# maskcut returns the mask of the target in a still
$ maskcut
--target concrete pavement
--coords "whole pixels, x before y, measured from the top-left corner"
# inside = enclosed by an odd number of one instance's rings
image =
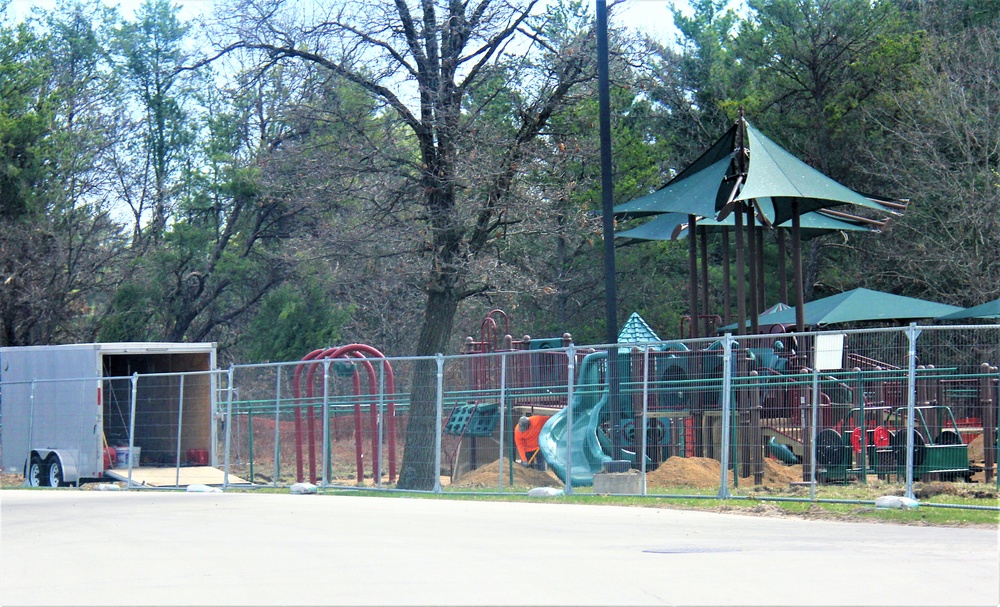
[[[434,500],[412,497],[378,498],[345,496],[221,493],[111,492],[66,490],[0,490],[0,605],[23,605],[847,605],[997,605],[1000,601],[1000,543],[996,529],[923,527],[769,518],[652,508]]]

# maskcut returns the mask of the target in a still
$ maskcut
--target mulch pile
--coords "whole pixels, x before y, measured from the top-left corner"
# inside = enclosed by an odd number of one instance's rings
[[[721,471],[720,461],[711,458],[695,457],[684,458],[678,457],[670,457],[657,468],[647,474],[647,487],[663,487],[686,486],[696,488],[711,488],[719,486]],[[803,469],[801,465],[788,466],[769,458],[765,458],[763,464],[763,474],[762,485],[768,487],[785,486],[802,480]],[[753,486],[753,475],[740,478],[740,486]],[[730,477],[730,485],[734,481]]]
[[[984,448],[984,442],[983,435],[980,434],[968,444],[968,454],[970,461],[979,463],[984,461],[985,457]]]
[[[647,479],[647,488],[683,486],[698,488],[718,487],[721,471],[720,462],[711,458],[693,457],[688,458],[670,457],[655,470],[648,472]],[[503,486],[526,487],[560,487],[564,484],[551,472],[527,468],[515,463],[513,467],[513,483],[510,482],[510,463],[508,459],[503,459]],[[782,487],[802,480],[802,465],[788,466],[766,457],[763,466],[763,487]],[[462,475],[452,486],[464,488],[494,488],[498,486],[499,460]],[[753,477],[740,478],[740,486],[753,486]]]
[[[504,486],[527,487],[562,487],[563,483],[550,472],[528,468],[516,463],[513,464],[513,483],[511,483],[510,470],[510,460],[505,458],[502,465]],[[489,464],[478,468],[463,475],[450,486],[464,488],[494,488],[498,486],[500,467],[500,459]]]

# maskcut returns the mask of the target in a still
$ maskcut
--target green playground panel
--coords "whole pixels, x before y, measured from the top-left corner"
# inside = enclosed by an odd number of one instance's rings
[[[449,435],[464,435],[480,437],[492,435],[499,419],[499,406],[495,404],[486,404],[474,403],[472,404],[458,404],[453,410],[446,424],[444,432]]]

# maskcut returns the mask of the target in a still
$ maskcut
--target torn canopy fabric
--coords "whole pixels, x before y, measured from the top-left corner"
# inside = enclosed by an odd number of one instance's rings
[[[742,201],[754,205],[764,223],[776,225],[788,222],[792,218],[795,201],[800,216],[819,209],[849,204],[886,212],[891,209],[842,185],[801,161],[765,136],[744,119],[745,133],[746,175],[737,176],[734,160],[737,149],[735,134],[739,123],[733,126],[700,157],[659,190],[615,207],[615,215],[623,219],[666,213],[680,213],[721,220],[728,216],[731,203]]]

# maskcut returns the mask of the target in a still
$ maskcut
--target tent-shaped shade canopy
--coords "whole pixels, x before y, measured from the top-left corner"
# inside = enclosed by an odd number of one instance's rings
[[[845,323],[868,321],[902,321],[935,318],[962,310],[962,308],[915,298],[861,288],[806,303],[803,307],[805,325],[816,327]],[[758,321],[759,325],[795,324],[796,320],[794,308],[759,316]],[[735,329],[737,325],[733,324],[717,329],[721,332]]]
[[[689,215],[678,213],[664,213],[639,226],[617,233],[616,238],[644,241],[678,240],[687,237]],[[821,212],[809,212],[800,217],[800,233],[802,239],[809,239],[833,232],[842,231],[877,232],[876,225],[856,222],[832,217]],[[712,233],[727,227],[732,228],[735,224],[735,216],[731,214],[722,220],[700,217],[697,226],[706,228]],[[783,229],[792,227],[789,221],[776,227]]]
[[[797,203],[797,211],[800,215],[814,210],[847,204],[891,212],[895,210],[846,187],[817,171],[776,144],[743,119],[747,136],[746,146],[747,162],[744,184],[731,200],[751,202],[773,224],[787,223],[793,215],[793,202]],[[737,179],[733,162],[737,123],[705,153],[659,190],[615,207],[614,212],[617,216],[634,217],[665,213],[693,214],[708,218],[718,218],[733,194]]]
[[[631,217],[640,217],[673,212],[715,217],[717,203],[716,198],[731,163],[731,158],[726,157],[689,177],[681,180],[674,179],[662,188],[652,193],[616,207],[613,212],[618,216]]]
[[[965,309],[938,317],[937,320],[983,319],[1000,319],[1000,298],[971,308]]]
[[[620,217],[639,217],[669,212],[692,213],[705,216],[715,216],[717,206],[725,203],[728,191],[720,186],[730,178],[731,168],[738,124],[734,124],[729,130],[698,158],[657,191],[615,207],[614,214]]]
[[[734,200],[752,201],[767,198],[772,198],[775,215],[774,222],[778,224],[788,221],[792,216],[792,200],[797,200],[799,214],[842,204],[849,204],[886,211],[886,207],[842,185],[811,167],[776,144],[746,122],[748,157],[748,167],[745,183]]]

